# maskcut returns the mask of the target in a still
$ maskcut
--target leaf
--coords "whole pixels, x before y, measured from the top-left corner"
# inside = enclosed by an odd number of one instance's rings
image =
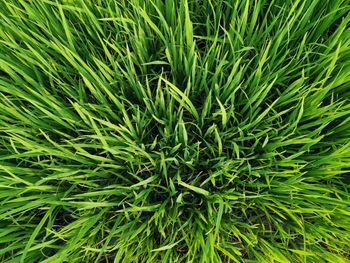
[[[178,184],[183,186],[189,189],[190,189],[190,190],[202,195],[207,196],[209,195],[209,192],[201,188],[187,184],[187,183],[180,181],[178,181]]]

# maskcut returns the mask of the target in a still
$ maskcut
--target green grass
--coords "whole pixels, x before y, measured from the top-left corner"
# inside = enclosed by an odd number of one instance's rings
[[[350,0],[177,0],[2,0],[0,4],[0,262],[8,263],[113,262],[317,262],[350,263]]]

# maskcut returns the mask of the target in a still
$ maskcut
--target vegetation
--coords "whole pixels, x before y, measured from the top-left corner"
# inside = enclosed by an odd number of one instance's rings
[[[349,262],[350,250],[350,2],[346,0],[225,0],[6,0],[0,2],[0,262],[17,262],[209,262]]]

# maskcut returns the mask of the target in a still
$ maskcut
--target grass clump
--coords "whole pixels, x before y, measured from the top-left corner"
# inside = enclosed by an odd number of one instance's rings
[[[348,262],[350,255],[350,59],[350,4],[348,0],[256,1],[136,0],[127,1],[101,0],[4,0],[0,5],[0,262],[9,262],[342,262]]]

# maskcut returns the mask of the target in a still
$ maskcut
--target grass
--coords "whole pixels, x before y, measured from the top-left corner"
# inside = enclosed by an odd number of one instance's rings
[[[0,2],[0,261],[5,263],[26,262],[252,262],[350,262],[350,2],[346,0],[244,0],[240,1],[226,0],[130,0],[6,0]]]

